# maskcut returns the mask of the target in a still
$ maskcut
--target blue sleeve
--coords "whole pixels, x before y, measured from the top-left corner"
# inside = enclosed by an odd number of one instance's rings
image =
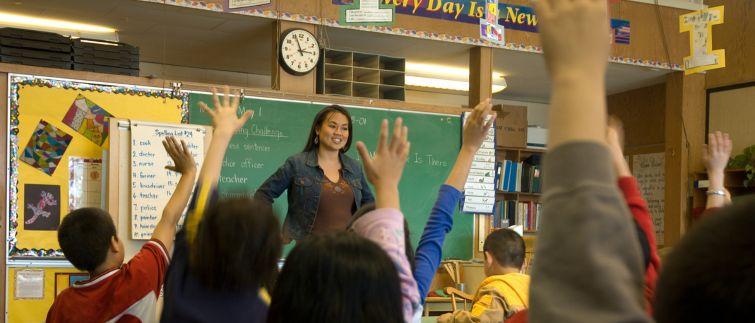
[[[415,256],[415,266],[414,277],[417,283],[422,305],[423,304],[429,291],[430,285],[440,263],[442,255],[442,247],[446,236],[452,228],[453,222],[453,215],[462,193],[450,185],[441,185],[436,203],[432,210],[417,248]]]

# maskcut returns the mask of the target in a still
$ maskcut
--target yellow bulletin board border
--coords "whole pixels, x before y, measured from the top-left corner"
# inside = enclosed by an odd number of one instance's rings
[[[12,258],[19,259],[63,258],[63,252],[59,249],[53,249],[17,248],[18,241],[17,236],[19,228],[18,196],[19,172],[19,89],[25,86],[55,88],[71,89],[84,92],[93,92],[119,94],[181,100],[181,123],[188,123],[188,93],[182,92],[179,85],[171,88],[162,88],[69,79],[17,74],[8,74],[9,91],[8,96],[9,103],[8,126],[8,133],[6,137],[8,141],[9,166],[7,182],[9,195],[9,210],[7,220],[7,255]]]

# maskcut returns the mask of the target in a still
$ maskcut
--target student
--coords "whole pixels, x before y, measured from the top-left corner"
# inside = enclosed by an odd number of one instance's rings
[[[728,133],[723,133],[717,131],[708,135],[708,143],[703,150],[703,161],[707,171],[710,184],[707,192],[706,209],[713,209],[722,207],[731,203],[731,196],[728,190],[724,186],[724,171],[729,161],[732,149],[732,142]]]
[[[437,198],[417,247],[416,254],[413,258],[415,267],[413,271],[418,287],[420,298],[420,303],[424,304],[433,278],[440,264],[442,257],[442,247],[446,236],[453,226],[453,214],[461,198],[473,159],[483,142],[496,117],[496,112],[491,112],[492,106],[489,97],[475,107],[463,128],[462,145],[456,160],[444,184],[440,187]]]
[[[446,313],[438,318],[438,323],[465,322],[502,322],[517,312],[528,307],[528,292],[530,281],[530,276],[520,273],[525,257],[525,243],[521,236],[512,230],[504,228],[494,231],[487,236],[483,247],[485,258],[484,271],[487,278],[481,283],[475,295],[471,311],[457,311],[453,313]]]
[[[269,322],[410,322],[419,298],[404,250],[404,219],[400,209],[398,187],[409,151],[408,129],[402,125],[401,117],[395,120],[391,141],[387,143],[388,121],[383,119],[375,157],[370,156],[363,142],[356,143],[362,158],[366,175],[376,190],[376,209],[354,222],[353,231],[369,239],[362,238],[350,233],[342,233],[344,241],[340,241],[337,235],[329,235],[322,237],[311,237],[295,247],[287,259],[275,289],[269,315]],[[411,298],[402,297],[401,290],[415,290]]]
[[[755,305],[755,260],[752,253],[755,248],[755,215],[755,197],[743,197],[734,204],[717,210],[715,214],[705,217],[697,224],[691,228],[668,256],[659,278],[654,308],[656,322],[662,323],[701,322],[751,322]]]
[[[633,218],[638,239],[641,247],[643,263],[645,270],[644,288],[645,306],[649,314],[652,315],[652,305],[654,298],[657,278],[660,271],[660,258],[657,252],[655,230],[649,209],[639,189],[637,181],[632,175],[623,153],[623,139],[624,133],[621,121],[614,117],[609,117],[606,139],[612,158],[614,169],[618,176],[618,186],[622,193]]]
[[[399,280],[394,264],[385,252],[373,242],[351,232],[342,232],[323,235],[313,235],[297,243],[289,254],[273,291],[267,322],[274,323],[299,322],[403,322],[403,318]]]
[[[464,126],[462,146],[455,163],[444,185],[441,186],[436,203],[432,210],[416,251],[416,256],[410,240],[410,235],[406,221],[404,219],[404,248],[415,283],[412,283],[408,276],[402,276],[402,290],[407,300],[413,300],[419,297],[419,304],[411,305],[415,312],[411,321],[417,321],[421,318],[422,308],[431,283],[442,257],[442,248],[445,237],[452,227],[454,210],[460,200],[473,158],[486,136],[497,114],[491,112],[492,107],[490,99],[486,99],[475,107]],[[375,209],[374,205],[369,204],[357,210],[349,227],[351,228],[356,221],[369,212]],[[415,296],[414,290],[411,286],[417,284],[418,295]],[[402,263],[396,262],[401,274]]]
[[[173,194],[165,207],[161,218],[153,232],[152,237],[128,263],[124,264],[124,244],[118,238],[112,218],[106,211],[95,208],[83,208],[70,212],[63,220],[58,231],[58,240],[66,258],[79,270],[87,271],[91,278],[85,281],[78,282],[58,295],[48,313],[46,322],[154,322],[156,305],[169,259],[169,252],[172,248],[176,225],[189,199],[195,178],[196,168],[194,161],[185,142],[169,137],[163,141],[164,147],[174,162],[174,166],[166,166],[167,169],[180,173],[181,177]]]
[[[350,148],[353,136],[353,128],[350,113],[344,108],[337,105],[331,105],[324,108],[315,116],[303,151],[288,158],[283,165],[260,186],[254,197],[270,204],[285,191],[288,191],[288,212],[284,222],[282,236],[286,244],[292,240],[300,240],[312,234],[320,234],[345,230],[353,213],[363,205],[375,201],[358,162],[345,154]]]
[[[222,101],[213,88],[214,110],[203,103],[199,106],[212,117],[214,129],[212,139],[199,175],[199,182],[184,227],[177,235],[173,261],[168,270],[164,292],[165,296],[161,322],[265,322],[269,301],[268,291],[272,286],[277,273],[277,264],[282,246],[280,239],[278,222],[270,207],[246,198],[216,201],[216,188],[225,152],[233,135],[252,115],[251,109],[237,118],[239,99],[238,92],[231,100],[227,86]]]
[[[529,322],[650,322],[642,302],[643,271],[640,248],[631,215],[616,186],[616,175],[611,162],[611,154],[605,143],[606,130],[605,77],[610,46],[607,0],[542,0],[535,3],[547,68],[553,85],[549,113],[549,151],[544,160],[544,191],[542,225],[536,248],[537,261],[533,264],[529,314]]]

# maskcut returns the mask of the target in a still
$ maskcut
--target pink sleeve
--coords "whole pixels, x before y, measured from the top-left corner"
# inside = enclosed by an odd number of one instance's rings
[[[401,286],[403,302],[403,311],[406,322],[411,322],[414,313],[419,307],[419,294],[416,281],[414,280],[410,265],[405,253],[404,230],[404,217],[400,210],[386,208],[382,208],[369,212],[356,221],[353,226],[355,232],[379,245],[388,255],[394,263],[398,272]]]

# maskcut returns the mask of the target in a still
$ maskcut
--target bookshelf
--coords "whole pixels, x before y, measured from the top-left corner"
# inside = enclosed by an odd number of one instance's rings
[[[542,172],[539,164],[546,149],[535,149],[499,146],[496,149],[496,160],[503,167],[496,181],[496,206],[493,215],[479,215],[478,221],[481,221],[485,229],[477,232],[484,233],[483,239],[477,241],[482,241],[488,233],[494,230],[512,225],[525,223],[517,223],[516,219],[527,220],[526,216],[521,215],[517,216],[510,213],[500,213],[501,203],[515,203],[514,211],[532,211],[531,222],[529,229],[525,224],[524,237],[526,248],[524,268],[525,273],[529,274],[533,262],[536,240],[538,217],[542,208],[535,205],[540,205],[541,195],[541,184],[533,189],[533,185],[528,181],[527,186],[520,183],[511,187],[503,187],[503,184],[511,184],[510,180],[503,180],[502,177],[506,176],[505,164],[507,160],[512,164],[523,165],[527,162],[538,165],[538,178],[542,180]],[[475,257],[482,258],[482,253],[478,248],[475,253]],[[509,173],[511,176],[515,174],[519,176],[518,180],[521,181],[522,172],[518,173]],[[534,206],[529,209],[518,207],[521,205]],[[514,221],[514,223],[508,223],[502,220],[505,218]]]
[[[317,93],[321,94],[404,101],[405,97],[405,59],[380,55],[329,49],[323,49],[320,63],[317,73]]]

